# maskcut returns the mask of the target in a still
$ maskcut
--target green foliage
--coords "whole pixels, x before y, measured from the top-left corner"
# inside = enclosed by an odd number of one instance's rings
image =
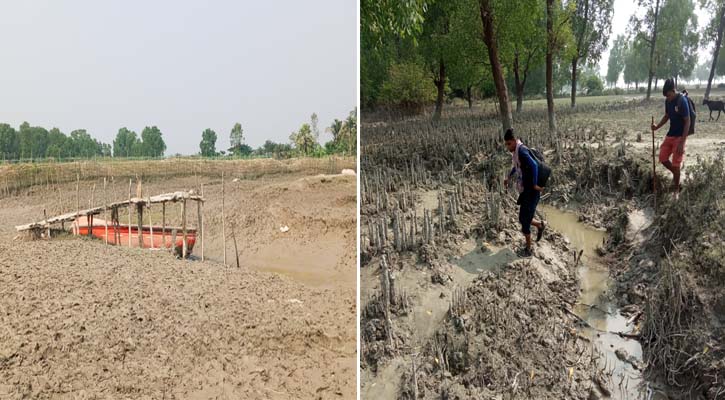
[[[618,35],[614,42],[611,50],[609,56],[606,80],[609,85],[614,86],[618,82],[619,78],[625,67],[625,60],[628,50],[628,43],[626,37],[622,35]]]
[[[375,48],[383,46],[384,40],[388,36],[404,37],[414,35],[420,31],[423,20],[423,14],[426,8],[426,1],[422,0],[362,0],[360,4],[360,35],[365,47]]]
[[[240,123],[235,123],[230,133],[230,145],[232,148],[237,147],[244,143],[244,136],[242,127]]]
[[[641,38],[635,38],[633,42],[629,44],[625,59],[624,80],[626,84],[634,84],[637,86],[648,79],[649,57],[649,45]]]
[[[602,80],[598,75],[589,75],[585,82],[586,94],[590,96],[601,95],[604,87]]]
[[[127,157],[136,156],[135,150],[139,149],[138,138],[136,132],[127,130],[129,129],[124,127],[119,129],[116,138],[113,142],[113,153],[114,157]]]
[[[656,50],[656,76],[663,79],[670,77],[685,77],[691,75],[697,61],[697,52],[699,40],[697,17],[694,13],[694,4],[692,0],[666,0],[661,8],[660,25]]]
[[[162,137],[161,131],[155,126],[150,127],[146,126],[141,133],[141,155],[145,157],[159,157],[163,156],[166,149],[166,146]]]
[[[206,157],[211,157],[216,156],[216,144],[217,136],[216,132],[211,129],[205,129],[202,134],[202,139],[200,143],[200,152],[201,156]]]
[[[317,144],[313,135],[311,127],[309,123],[304,123],[297,132],[292,132],[289,138],[290,141],[299,152],[304,155],[310,155],[314,149]]]
[[[19,158],[18,149],[18,143],[17,132],[13,127],[3,122],[0,126],[0,154],[2,159],[9,159],[11,160]]]
[[[381,98],[384,103],[390,105],[396,105],[412,111],[420,111],[424,104],[431,102],[435,99],[436,91],[432,81],[427,78],[425,70],[418,64],[414,63],[393,64],[389,72],[389,76],[382,88]]]

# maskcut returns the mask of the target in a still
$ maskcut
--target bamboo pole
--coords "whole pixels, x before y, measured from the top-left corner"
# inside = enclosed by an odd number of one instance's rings
[[[225,214],[225,194],[224,175],[224,171],[222,171],[222,228],[223,250],[223,260],[224,266],[227,266],[227,259],[226,244],[225,227],[226,223]]]
[[[77,173],[76,190],[76,198],[77,202],[76,213],[77,213],[77,215],[80,210],[80,198],[79,187],[80,175],[81,174]],[[78,235],[79,232],[78,227],[78,215],[77,216],[76,214],[76,218],[73,223],[73,227],[74,235]]]
[[[132,182],[132,178],[130,178],[129,181],[129,187],[128,198],[129,202],[128,207],[128,243],[129,249],[131,246],[131,242],[132,240],[131,235],[131,221],[132,207],[131,198]]]
[[[204,238],[205,234],[204,229],[203,206],[203,202],[198,202],[198,205],[199,203],[201,208],[200,215],[200,224],[201,246],[201,256],[203,262],[205,260],[204,251]],[[201,188],[201,195],[203,199],[204,191],[204,187],[202,183]]]
[[[166,217],[165,219],[166,211],[166,202],[163,202],[162,205],[162,246],[165,250],[166,246]],[[173,248],[173,243],[172,246]]]
[[[138,240],[139,248],[143,248],[143,237],[142,233],[143,223],[143,203],[139,203],[138,205],[137,203],[137,212]]]
[[[187,225],[186,200],[185,198],[182,202],[182,233],[183,237],[182,250],[182,258],[186,259],[187,255]]]
[[[105,205],[104,214],[104,220],[105,232],[104,239],[106,246],[108,243],[108,203],[107,190],[106,192],[107,186],[107,179],[108,178],[104,177],[104,182],[103,186],[104,194],[104,207]]]
[[[149,202],[148,208],[149,212],[148,217],[149,221],[150,233],[150,248],[153,249],[154,249],[154,241],[153,224],[151,218],[151,214],[152,216],[150,204]]]

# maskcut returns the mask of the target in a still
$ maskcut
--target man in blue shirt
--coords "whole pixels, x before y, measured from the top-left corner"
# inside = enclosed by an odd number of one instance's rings
[[[655,131],[662,127],[669,120],[670,126],[666,136],[660,148],[659,156],[659,160],[673,175],[673,188],[676,197],[680,189],[680,170],[684,157],[686,139],[690,131],[690,111],[689,100],[683,95],[676,93],[673,79],[667,79],[663,86],[663,94],[666,98],[665,105],[665,114],[659,123],[651,125],[651,129]],[[670,155],[672,159],[670,162]]]
[[[506,132],[504,138],[506,147],[512,154],[512,169],[505,181],[506,188],[509,180],[512,176],[516,176],[516,187],[519,194],[517,204],[520,205],[519,215],[519,219],[525,239],[525,247],[519,251],[519,255],[523,257],[529,257],[532,255],[531,246],[531,225],[537,227],[537,242],[541,239],[545,228],[544,222],[533,220],[536,208],[540,199],[540,194],[543,188],[538,185],[538,163],[529,150],[521,141],[516,139],[514,135],[513,131],[510,127]]]

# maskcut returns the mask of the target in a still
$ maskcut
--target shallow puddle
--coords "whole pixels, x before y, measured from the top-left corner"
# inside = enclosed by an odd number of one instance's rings
[[[502,267],[517,259],[516,254],[508,248],[499,248],[487,243],[476,241],[471,239],[462,245],[464,251],[463,255],[452,260],[451,262],[469,273],[477,275],[485,271],[497,271]]]
[[[583,250],[583,255],[578,270],[580,280],[581,292],[574,312],[592,327],[582,327],[582,333],[593,342],[604,356],[600,361],[600,365],[610,377],[607,385],[613,399],[648,399],[647,387],[640,373],[631,362],[621,360],[615,352],[637,364],[641,364],[642,354],[641,346],[638,341],[621,337],[616,332],[629,333],[634,329],[633,325],[627,325],[627,318],[619,313],[615,305],[604,296],[611,283],[607,267],[596,254],[596,247],[603,243],[606,233],[583,224],[574,213],[562,211],[550,206],[540,206],[540,210],[545,213],[548,225],[568,238],[577,250]]]

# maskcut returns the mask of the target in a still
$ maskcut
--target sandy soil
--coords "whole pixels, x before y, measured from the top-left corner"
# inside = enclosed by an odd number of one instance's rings
[[[16,235],[13,225],[41,219],[45,208],[49,216],[73,209],[76,203],[75,184],[37,188],[19,197],[0,199],[0,399],[40,398],[49,399],[120,398],[170,399],[255,398],[354,398],[356,392],[355,279],[355,177],[334,176],[305,177],[288,175],[261,180],[227,180],[225,189],[228,268],[224,267],[221,234],[221,181],[192,177],[157,182],[149,178],[142,187],[145,194],[204,187],[206,221],[205,262],[178,260],[165,252],[108,246],[97,240],[61,236],[50,241],[12,240]],[[128,183],[109,185],[109,197],[119,199],[128,194]],[[91,182],[80,182],[83,205],[91,198]],[[237,269],[232,237],[237,239],[241,267]],[[96,182],[95,199],[102,199],[102,183]],[[159,208],[146,214],[159,224]],[[279,231],[280,224],[291,228],[286,234]],[[200,255],[199,242],[194,255]]]

